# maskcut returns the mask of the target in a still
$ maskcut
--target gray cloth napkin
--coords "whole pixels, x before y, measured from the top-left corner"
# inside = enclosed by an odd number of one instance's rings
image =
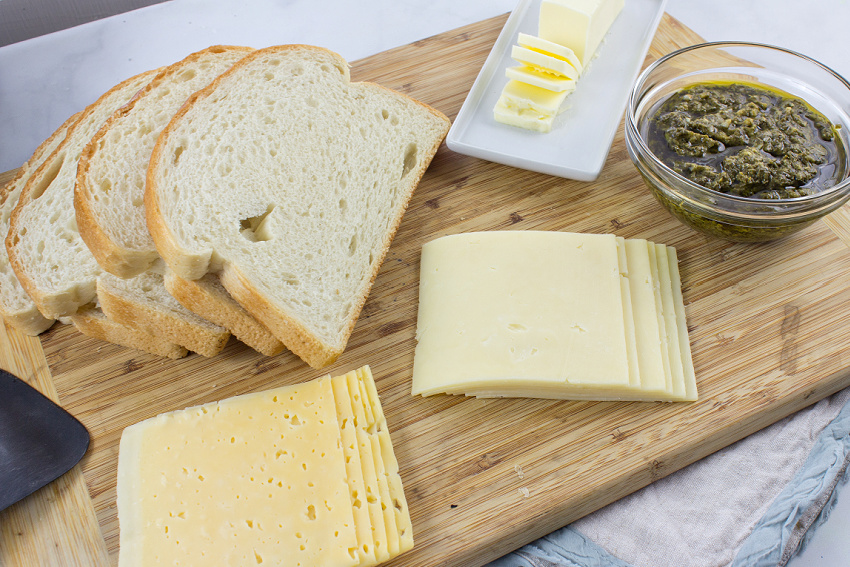
[[[850,387],[693,464],[492,563],[487,567],[781,567],[792,557],[829,510],[839,488],[850,474]]]

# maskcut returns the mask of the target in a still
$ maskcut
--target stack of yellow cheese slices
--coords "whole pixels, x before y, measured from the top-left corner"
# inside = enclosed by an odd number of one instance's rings
[[[611,25],[623,8],[624,0],[542,0],[539,14],[538,37],[519,32],[517,45],[512,46],[511,57],[522,65],[506,68],[508,80],[494,109],[494,119],[499,122],[541,132],[549,132],[556,116],[566,108],[563,102],[576,88],[577,82]]]
[[[120,565],[183,564],[329,566],[363,566],[380,564],[413,547],[411,523],[395,456],[370,369],[365,367],[347,374],[251,394],[157,416],[126,428],[121,438],[118,473],[118,511],[120,526]]]
[[[696,400],[697,392],[675,248],[638,239],[626,239],[609,234],[585,234],[537,231],[493,231],[446,236],[427,243],[422,250],[416,349],[411,393],[425,396],[441,393],[486,397],[532,397],[562,399],[668,401]]]

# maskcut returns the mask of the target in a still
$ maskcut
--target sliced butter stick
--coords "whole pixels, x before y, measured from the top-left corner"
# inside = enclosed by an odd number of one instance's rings
[[[667,247],[668,262],[671,278],[671,285],[673,292],[679,340],[680,353],[682,357],[682,362],[685,385],[685,400],[698,400],[698,394],[687,323],[682,291],[682,286],[678,263],[677,253],[674,247]]]
[[[367,502],[365,498],[366,491],[357,438],[354,415],[346,377],[343,375],[332,378],[332,385],[339,424],[348,481],[351,497],[352,508],[355,521],[358,547],[356,553],[361,567],[377,564],[374,541],[372,533],[372,524]]]

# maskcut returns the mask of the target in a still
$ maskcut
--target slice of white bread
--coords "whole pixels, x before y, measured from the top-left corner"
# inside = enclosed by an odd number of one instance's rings
[[[152,268],[159,257],[146,225],[143,199],[146,172],[151,152],[158,136],[170,119],[191,94],[204,87],[252,50],[246,47],[214,46],[195,53],[164,69],[129,103],[114,113],[86,146],[82,154],[77,172],[74,201],[80,234],[103,270],[124,278],[136,276]],[[229,329],[243,342],[265,354],[278,354],[284,347],[270,332],[257,322],[227,294],[223,287],[210,285],[197,285],[176,297],[189,309]],[[171,330],[183,333],[178,320]],[[166,323],[157,317],[156,324]]]
[[[187,101],[158,138],[148,170],[145,203],[148,227],[162,258],[179,277],[195,280],[210,272],[219,273],[222,284],[234,298],[295,353],[314,368],[333,362],[342,352],[414,190],[449,129],[449,120],[441,113],[402,94],[371,83],[350,83],[347,62],[331,51],[309,46],[292,45],[256,50]]]
[[[98,280],[103,272],[78,232],[73,200],[77,167],[82,151],[107,118],[129,101],[162,70],[153,70],[134,77],[114,87],[86,109],[51,155],[26,184],[11,218],[9,234],[6,243],[12,267],[20,282],[45,317],[57,318],[73,315],[80,307],[96,300]],[[186,310],[180,311],[168,308],[161,310],[151,309],[149,287],[157,284],[146,279],[132,278],[120,286],[109,286],[114,302],[118,293],[124,293],[121,313],[128,316],[117,322],[135,330],[143,329],[180,339],[171,341],[209,356],[221,350],[229,335],[225,329],[213,328],[208,322],[198,323],[199,318]],[[159,284],[161,296],[167,295],[160,277]],[[195,333],[186,333],[186,325],[195,326]]]
[[[73,203],[73,190],[78,160],[85,145],[114,111],[127,102],[154,77],[157,71],[153,70],[128,79],[108,91],[83,111],[83,115],[69,130],[65,138],[23,188],[19,201],[12,214],[6,244],[12,267],[20,282],[45,318],[55,318],[71,315],[80,307],[93,301],[96,293],[96,279],[101,270],[78,233]]]
[[[74,203],[79,232],[103,270],[124,278],[139,275],[152,267],[159,256],[146,226],[143,201],[146,170],[153,147],[159,134],[190,95],[204,87],[253,49],[246,47],[214,46],[195,53],[164,69],[131,101],[113,114],[85,147],[80,158],[74,194]]]
[[[4,245],[0,251],[0,312],[6,321],[27,335],[36,335],[44,331],[54,323],[54,319],[43,316],[27,293],[20,284],[10,264],[8,253]],[[61,142],[65,139],[67,131],[80,117],[82,113],[76,113],[65,121],[54,133],[37,148],[30,159],[22,166],[14,179],[7,183],[0,193],[0,233],[4,235],[8,234],[11,214],[18,202],[24,186]]]
[[[204,319],[185,308],[167,292],[161,275],[149,271],[133,278],[123,279],[108,273],[102,274],[97,280],[97,293],[101,309],[113,321],[138,330],[154,334],[204,356],[210,357],[219,353],[227,343],[230,334],[227,330]]]
[[[168,341],[159,336],[122,325],[109,319],[100,309],[93,305],[88,305],[80,308],[70,319],[72,323],[81,333],[97,339],[167,357],[174,359],[182,358],[188,354],[186,348]]]
[[[184,306],[208,320],[229,330],[240,340],[255,350],[268,356],[273,356],[283,351],[285,346],[233,299],[214,274],[208,274],[197,280],[186,280],[167,270],[164,277],[165,288]]]

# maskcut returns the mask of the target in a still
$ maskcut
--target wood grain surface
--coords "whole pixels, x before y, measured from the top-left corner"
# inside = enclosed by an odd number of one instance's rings
[[[710,239],[682,226],[662,209],[646,189],[626,153],[621,125],[602,173],[593,184],[571,181],[490,163],[441,148],[415,194],[343,356],[328,371],[334,374],[371,364],[396,451],[414,524],[415,548],[391,564],[407,566],[479,566],[626,495],[850,384],[850,287],[850,213],[845,206],[826,220],[782,241],[758,245],[733,244]],[[677,247],[700,399],[694,403],[605,403],[534,400],[480,400],[449,396],[410,397],[421,245],[437,236],[477,230],[529,230],[533,229],[604,233],[645,238]],[[269,359],[232,340],[221,355],[209,360],[196,355],[175,362],[84,337],[70,327],[57,324],[38,339],[25,338],[9,328],[0,339],[3,366],[38,384],[87,425],[93,444],[79,467],[61,482],[69,488],[48,487],[0,515],[0,564],[69,565],[116,563],[118,551],[115,482],[119,438],[124,427],[159,413],[321,376],[288,352]],[[504,15],[352,63],[352,76],[404,91],[454,117],[505,21]],[[666,14],[647,60],[702,39]],[[74,494],[56,501],[56,492]]]

